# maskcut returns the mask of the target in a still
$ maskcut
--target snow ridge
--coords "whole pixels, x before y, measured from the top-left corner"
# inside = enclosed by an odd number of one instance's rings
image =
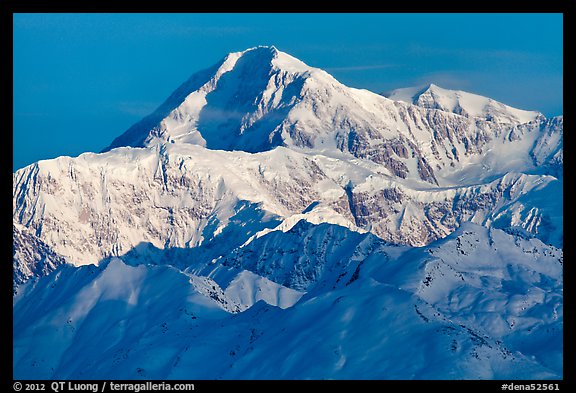
[[[502,123],[527,123],[535,120],[543,116],[540,112],[528,111],[518,109],[505,105],[490,98],[462,91],[448,90],[433,84],[430,84],[424,87],[414,87],[398,89],[385,94],[386,97],[396,101],[402,101],[430,109],[438,109],[443,111],[455,113],[467,117],[477,117],[485,119],[489,121],[496,121]]]

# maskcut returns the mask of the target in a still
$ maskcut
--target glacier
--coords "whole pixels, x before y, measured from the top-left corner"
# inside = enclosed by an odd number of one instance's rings
[[[562,379],[563,118],[513,108],[489,98],[433,85],[400,89],[384,94],[347,87],[326,73],[272,47],[257,47],[231,54],[212,67],[194,74],[151,114],[120,135],[103,152],[39,161],[13,173],[14,379]]]

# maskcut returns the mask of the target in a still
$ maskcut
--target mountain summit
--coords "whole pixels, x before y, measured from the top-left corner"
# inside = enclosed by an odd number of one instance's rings
[[[527,123],[535,120],[543,116],[540,112],[528,111],[513,108],[490,98],[462,91],[448,90],[440,87],[434,84],[430,84],[424,87],[414,87],[397,89],[383,95],[391,99],[411,103],[425,108],[434,109],[451,112],[468,117],[477,117],[492,121],[511,124],[518,123]]]
[[[175,91],[157,110],[116,138],[107,150],[122,146],[144,147],[167,143],[194,144],[217,150],[261,152],[281,146],[339,157],[343,155],[382,165],[390,176],[421,181],[435,185],[447,185],[452,182],[444,181],[455,171],[484,160],[486,152],[491,151],[489,168],[504,167],[511,169],[503,157],[506,150],[516,150],[520,144],[510,144],[511,140],[523,140],[525,146],[521,147],[522,166],[532,159],[530,148],[540,136],[540,128],[546,126],[548,120],[539,113],[515,109],[487,98],[464,92],[446,90],[432,84],[423,90],[403,89],[393,92],[389,99],[369,91],[347,87],[322,70],[308,66],[299,60],[272,47],[256,47],[241,52],[231,53],[213,67],[195,74]]]
[[[213,67],[195,74],[175,91],[156,111],[133,126],[122,135],[114,140],[106,150],[121,146],[146,146],[163,141],[198,144],[209,148],[229,150],[238,149],[249,151],[262,151],[280,144],[278,126],[301,97],[305,81],[311,77],[323,74],[328,77],[323,71],[308,66],[294,57],[279,51],[274,47],[259,46],[241,52],[231,53]]]

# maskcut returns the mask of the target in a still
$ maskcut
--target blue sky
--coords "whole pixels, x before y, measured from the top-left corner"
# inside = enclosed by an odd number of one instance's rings
[[[228,53],[259,45],[273,45],[313,66],[323,68],[347,85],[379,92],[395,88],[434,83],[443,87],[465,90],[488,96],[523,109],[538,110],[549,116],[563,113],[562,14],[14,14],[14,92],[14,153],[13,166],[17,169],[38,160],[64,155],[74,156],[86,151],[100,151],[132,124],[155,109],[173,90],[193,73],[214,64]]]

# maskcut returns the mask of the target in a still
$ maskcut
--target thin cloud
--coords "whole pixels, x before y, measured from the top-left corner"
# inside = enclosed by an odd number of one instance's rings
[[[335,45],[324,42],[320,43],[304,43],[298,46],[300,50],[313,53],[318,52],[336,54],[340,55],[353,54],[378,53],[385,53],[398,49],[396,45],[392,43],[363,43],[360,45],[354,45],[352,46],[339,44]]]
[[[46,117],[53,116],[53,114],[45,112],[15,112],[14,115],[14,117]]]
[[[131,39],[141,39],[145,37],[172,39],[190,38],[203,39],[210,39],[246,35],[254,30],[247,26],[232,26],[218,25],[204,26],[182,23],[163,23],[157,20],[153,20],[148,23],[143,21],[139,21],[133,25],[131,29],[117,32]]]
[[[139,102],[135,101],[133,102],[120,102],[117,106],[118,110],[122,113],[131,115],[136,116],[142,116],[140,117],[146,116],[152,113],[157,107],[159,103],[147,102]]]
[[[164,34],[174,36],[187,36],[194,35],[218,37],[236,35],[245,34],[252,31],[252,29],[246,26],[200,26],[178,25],[173,25],[171,26],[166,26],[162,31]]]
[[[367,71],[371,70],[386,69],[397,67],[397,65],[393,64],[378,64],[374,65],[363,65],[353,66],[333,67],[329,67],[325,68],[326,71],[347,72]]]
[[[84,39],[88,37],[97,37],[96,31],[100,31],[104,28],[109,36],[113,36],[119,39],[154,37],[176,38],[196,36],[214,38],[241,35],[254,31],[253,26],[217,24],[202,25],[193,14],[188,20],[180,20],[174,21],[171,16],[141,14],[136,16],[132,15],[127,19],[117,14],[16,14],[13,18],[14,27],[23,30],[42,32],[53,34],[55,32],[68,34],[72,36],[78,35],[78,39]]]
[[[448,57],[456,57],[464,59],[469,59],[475,61],[480,61],[488,59],[493,60],[511,61],[518,62],[546,62],[550,60],[550,56],[544,54],[518,50],[485,49],[459,48],[445,48],[425,46],[417,44],[412,44],[407,47],[406,52],[413,55],[431,57],[429,56]]]
[[[470,78],[471,77],[470,73],[465,73],[457,71],[445,71],[441,72],[429,73],[419,77],[413,81],[413,86],[423,86],[432,83],[444,88],[459,90],[464,90],[469,89],[472,85]]]

